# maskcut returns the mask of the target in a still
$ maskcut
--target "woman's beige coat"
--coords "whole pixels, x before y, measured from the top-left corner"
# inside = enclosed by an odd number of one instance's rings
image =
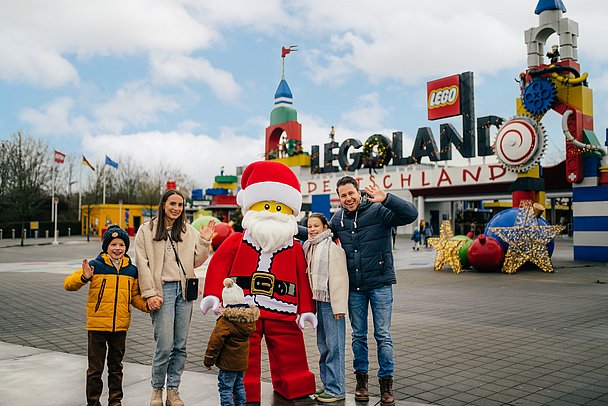
[[[154,241],[157,220],[153,219],[143,224],[139,229],[135,238],[136,254],[136,263],[139,274],[139,284],[141,295],[144,299],[155,296],[163,297],[162,280],[162,273],[166,241]],[[185,278],[195,278],[194,269],[202,265],[209,256],[210,244],[201,238],[199,233],[192,226],[188,224],[185,231],[182,235],[182,242],[175,242],[180,260],[186,273],[186,277],[180,271],[182,288],[182,292],[185,292]],[[149,229],[152,221],[153,228]]]

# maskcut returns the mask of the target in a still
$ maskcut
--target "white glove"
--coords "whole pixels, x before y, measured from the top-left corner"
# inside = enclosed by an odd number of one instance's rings
[[[298,322],[298,326],[302,331],[305,327],[305,322],[308,322],[307,321],[311,324],[312,328],[316,328],[318,323],[318,321],[314,313],[310,312],[305,312],[300,315]]]
[[[220,313],[220,301],[218,297],[214,296],[206,296],[201,300],[200,304],[200,308],[204,316],[205,315],[206,315],[209,310],[211,308],[216,316]]]

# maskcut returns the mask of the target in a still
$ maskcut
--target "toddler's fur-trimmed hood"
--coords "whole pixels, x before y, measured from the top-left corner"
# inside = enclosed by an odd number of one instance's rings
[[[247,306],[243,306],[231,307],[233,306],[223,308],[221,315],[226,319],[230,321],[240,323],[253,322],[257,321],[260,316],[260,312],[258,308],[253,305]]]

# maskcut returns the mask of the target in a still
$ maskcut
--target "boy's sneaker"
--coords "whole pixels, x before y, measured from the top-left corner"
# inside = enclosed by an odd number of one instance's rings
[[[341,397],[332,395],[326,392],[322,392],[324,393],[319,394],[316,398],[317,401],[323,403],[331,403],[340,401],[345,399],[344,395]]]
[[[324,392],[324,390],[322,389],[318,389],[320,390],[315,391],[313,395],[311,396],[314,398],[315,398]]]

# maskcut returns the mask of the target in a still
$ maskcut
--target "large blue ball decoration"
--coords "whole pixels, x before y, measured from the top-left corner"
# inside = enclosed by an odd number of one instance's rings
[[[512,209],[507,209],[500,212],[491,218],[486,227],[484,232],[486,236],[489,236],[497,240],[501,245],[505,253],[508,251],[508,244],[500,239],[497,235],[489,230],[490,227],[511,227],[514,225],[519,209],[517,208],[510,208]],[[547,245],[549,256],[552,256],[556,242],[552,241]],[[550,225],[542,216],[538,220],[540,226],[548,226]]]

